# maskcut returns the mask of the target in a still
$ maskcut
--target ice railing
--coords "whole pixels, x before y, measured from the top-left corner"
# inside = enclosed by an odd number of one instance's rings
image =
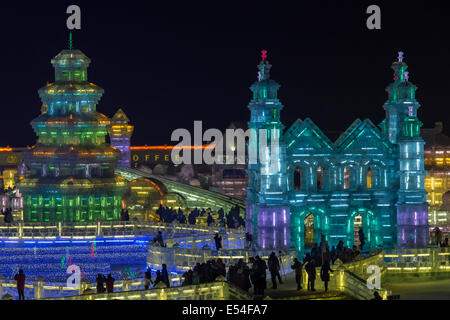
[[[365,300],[373,298],[374,289],[369,289],[367,285],[367,279],[374,271],[368,272],[368,267],[372,265],[380,267],[380,275],[383,279],[384,275],[394,276],[415,273],[441,274],[445,276],[450,276],[450,248],[425,248],[423,249],[391,249],[375,252],[370,256],[359,260],[341,264],[336,264],[331,267],[335,272],[330,274],[329,289],[342,292],[347,295],[356,299]],[[380,290],[376,290],[385,300],[391,292],[383,288],[383,281],[382,281]],[[316,286],[319,290],[323,290],[323,282],[316,280]],[[303,269],[303,285],[307,286],[307,274]],[[320,268],[316,268],[316,272],[319,278],[320,272]]]
[[[214,282],[196,285],[192,285],[180,287],[160,288],[155,288],[148,290],[126,291],[109,293],[95,294],[86,294],[75,296],[57,298],[60,300],[252,300],[253,296],[229,283],[224,281],[214,281]]]
[[[172,248],[149,245],[147,260],[147,264],[150,268],[161,269],[163,263],[167,265],[170,270],[186,271],[192,268],[198,263],[202,263],[213,259],[215,260],[220,258],[226,266],[237,263],[241,259],[248,264],[250,257],[259,256],[266,261],[272,250],[257,250],[245,249],[244,246],[237,247],[244,244],[245,240],[236,236],[224,236],[223,243],[224,249],[217,251],[214,245],[210,245],[200,248],[192,247],[188,248],[172,247]],[[285,251],[280,255],[276,252],[280,262],[280,273],[285,274],[292,272],[291,265],[296,254],[296,251]],[[191,245],[200,243],[195,237],[192,241]],[[206,237],[205,241],[211,243]]]
[[[346,295],[358,300],[370,300],[374,298],[374,293],[376,290],[385,301],[387,299],[391,292],[385,289],[370,289],[367,285],[366,280],[362,279],[350,271],[346,270],[337,270],[336,280],[337,289],[342,292]]]
[[[389,274],[401,272],[402,273],[413,273],[418,272],[435,273],[450,272],[450,248],[437,248],[411,249],[392,249],[383,251],[382,255],[383,261],[381,261]]]
[[[450,248],[439,248],[410,249],[387,249],[382,251],[376,252],[372,255],[363,259],[342,264],[345,269],[362,278],[368,278],[367,268],[371,265],[375,265],[380,267],[382,274],[409,273],[423,272],[432,273],[450,272]]]
[[[82,282],[79,290],[68,286],[64,283],[59,283],[39,281],[31,282],[27,280],[25,291],[25,295],[27,299],[79,299],[84,300],[127,299],[181,299],[185,300],[202,299],[202,294],[212,296],[212,299],[220,299],[218,293],[210,293],[216,289],[214,283],[208,283],[195,286],[181,286],[183,279],[181,273],[169,273],[170,283],[170,288],[144,290],[144,278],[132,279],[116,280],[114,284],[114,293],[108,294],[96,294],[96,288],[95,283]],[[361,277],[348,270],[351,265],[362,265],[373,263],[376,257],[369,257],[367,259],[346,264],[332,266],[334,272],[330,274],[329,290],[343,293],[350,297],[357,299],[372,299],[374,290],[368,288],[363,276]],[[16,296],[16,282],[13,280],[0,279],[0,297],[9,292],[12,296]],[[281,263],[281,273],[285,274],[292,271],[290,267],[294,254],[292,253],[279,256]],[[251,299],[251,296],[247,293],[232,286],[228,286],[228,289],[232,291],[236,299]],[[264,259],[268,258],[269,251],[255,251],[250,253],[251,256],[258,254]],[[316,281],[316,290],[324,290],[322,281]],[[307,274],[303,269],[303,285],[305,289],[307,285]],[[385,298],[390,293],[382,288],[381,290],[376,290]],[[319,278],[320,273],[320,268],[315,269]],[[206,289],[212,286],[211,290],[206,293]],[[91,289],[90,293],[85,293],[86,289]],[[358,269],[353,268],[354,272],[358,272]],[[237,256],[233,257],[237,259],[241,258]],[[153,274],[152,279],[155,278]]]
[[[199,285],[181,286],[183,280],[181,274],[169,274],[170,287],[162,289],[152,288],[146,291],[144,286],[145,278],[119,280],[114,282],[114,293],[109,293],[97,294],[95,283],[82,282],[79,288],[68,287],[66,284],[40,281],[27,281],[25,287],[25,295],[26,299],[33,299],[37,300],[44,299],[96,300],[117,299],[144,299],[149,300],[162,299],[203,300],[202,295],[208,294],[209,299],[222,299],[219,297],[229,297],[227,299],[253,299],[250,294],[223,281],[216,281]],[[16,295],[16,282],[13,280],[0,279],[0,297],[2,297],[7,293],[15,297]],[[221,286],[224,293],[219,294],[217,286]],[[204,289],[209,288],[210,290]]]
[[[92,293],[96,293],[96,283],[93,283],[82,281],[79,288],[70,287],[65,283],[42,281],[26,281],[25,288],[25,299],[42,299],[46,298],[53,299],[67,296],[71,296],[83,294],[88,288]],[[114,283],[114,292],[144,290],[145,278],[136,278],[134,279],[130,279],[116,280]],[[16,280],[0,278],[0,297],[3,297],[6,293],[16,298],[17,294]],[[169,279],[171,287],[180,287],[183,280],[181,274],[169,273]],[[152,271],[152,279],[155,279],[155,275]]]
[[[66,238],[91,238],[97,236],[113,237],[144,236],[146,235],[153,236],[159,231],[163,231],[165,239],[177,234],[184,234],[188,235],[199,234],[213,234],[217,233],[226,234],[230,234],[243,231],[243,229],[232,229],[184,224],[173,224],[138,221],[107,221],[67,223],[57,222],[59,223],[25,223],[22,221],[17,221],[10,224],[0,223],[0,238],[25,239],[37,239]]]
[[[203,263],[213,259],[215,260],[220,258],[226,266],[237,263],[241,259],[248,264],[250,257],[259,256],[266,260],[273,250],[258,250],[247,247],[247,243],[245,239],[245,234],[243,229],[221,229],[229,233],[223,233],[218,230],[209,234],[196,235],[188,237],[173,237],[167,236],[165,242],[165,247],[150,243],[148,248],[147,265],[152,268],[161,270],[162,264],[166,264],[169,270],[186,271],[194,267],[198,263]],[[292,271],[289,264],[296,255],[295,251],[291,250],[282,252],[283,254],[276,253],[280,260],[281,268],[281,273],[288,273]],[[222,238],[222,245],[223,249],[217,251],[214,239],[215,233],[219,233]]]
[[[203,284],[178,287],[162,288],[155,288],[148,290],[125,290],[99,294],[95,293],[84,294],[55,298],[59,300],[251,300],[254,298],[251,294],[240,289],[229,283],[222,280]],[[351,298],[361,300],[369,300],[373,298],[373,294],[375,290],[368,288],[364,280],[363,280],[349,271],[342,269],[338,269],[330,276],[329,290],[342,293]],[[376,290],[385,300],[390,293],[387,289]],[[324,290],[322,281],[316,281],[316,290],[322,291]],[[307,277],[304,277],[304,284],[306,289]]]

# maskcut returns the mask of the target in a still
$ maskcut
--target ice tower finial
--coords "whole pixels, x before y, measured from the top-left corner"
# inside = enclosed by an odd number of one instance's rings
[[[404,52],[403,51],[399,51],[398,54],[398,62],[400,63],[404,62],[403,61]]]
[[[72,32],[69,32],[69,50],[72,50]]]
[[[267,51],[265,50],[263,50],[261,51],[262,61],[265,61],[267,58]]]
[[[259,71],[258,74],[258,81],[262,81],[270,78],[270,71],[271,65],[270,65],[268,60],[267,59],[267,52],[266,50],[262,50],[261,52],[261,56],[262,60],[258,66]]]

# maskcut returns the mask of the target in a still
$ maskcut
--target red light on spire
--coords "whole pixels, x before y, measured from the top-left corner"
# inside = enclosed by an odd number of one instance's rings
[[[262,61],[265,61],[267,58],[267,51],[266,50],[262,50],[261,53],[262,57]]]

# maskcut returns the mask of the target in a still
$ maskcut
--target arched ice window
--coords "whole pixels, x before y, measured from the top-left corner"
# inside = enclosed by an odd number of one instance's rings
[[[349,167],[347,166],[345,166],[344,171],[344,189],[350,189],[351,181],[351,172]]]
[[[323,169],[320,165],[317,169],[317,189],[319,190],[323,189]]]
[[[302,171],[300,167],[296,167],[295,171],[294,172],[294,190],[298,190],[302,189],[303,178],[302,175]]]
[[[368,166],[366,178],[367,182],[367,189],[371,189],[372,187],[372,169],[369,167]]]

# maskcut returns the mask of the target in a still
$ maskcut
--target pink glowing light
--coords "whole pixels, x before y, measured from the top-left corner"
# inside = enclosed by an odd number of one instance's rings
[[[267,51],[266,50],[262,50],[261,53],[262,57],[262,61],[265,61],[267,58]]]

